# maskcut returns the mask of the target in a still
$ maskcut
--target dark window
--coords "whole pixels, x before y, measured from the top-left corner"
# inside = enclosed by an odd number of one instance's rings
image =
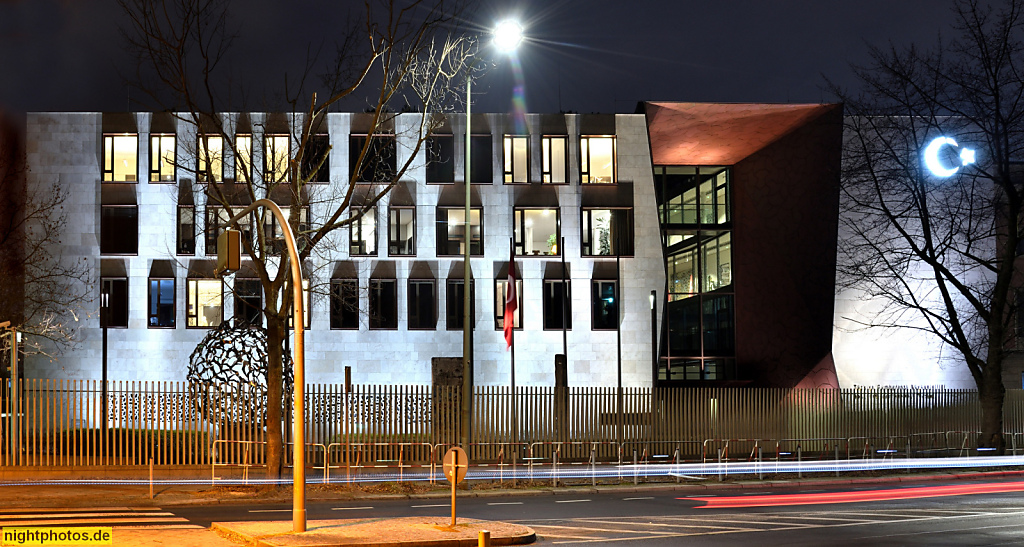
[[[197,164],[196,173],[197,181],[202,182],[223,182],[224,151],[223,138],[220,136],[206,136],[204,140],[201,136],[197,148]]]
[[[389,207],[389,225],[388,229],[389,255],[394,256],[415,256],[415,208],[409,207],[393,207]]]
[[[462,330],[464,327],[462,319],[464,315],[464,279],[448,279],[446,285],[446,330]],[[475,306],[475,281],[471,279],[470,286],[470,308],[471,324],[476,325]]]
[[[148,327],[153,328],[175,328],[175,279],[159,279],[149,278],[149,296]]]
[[[520,136],[506,135],[503,139],[503,161],[504,183],[528,183],[530,166],[529,159],[529,136]]]
[[[544,280],[543,308],[544,320],[543,328],[546,330],[563,329],[563,322],[565,329],[572,329],[571,318],[571,301],[567,289],[571,289],[571,282],[564,283],[560,280]]]
[[[615,281],[602,281],[596,280],[592,282],[592,299],[591,303],[592,315],[592,330],[617,330],[619,317],[618,312],[618,301]]]
[[[464,256],[465,228],[465,208],[448,208],[438,207],[436,216],[437,256]],[[482,208],[475,207],[470,209],[470,252],[472,256],[483,256]]]
[[[369,290],[369,329],[397,329],[398,322],[397,317],[397,280],[371,279]]]
[[[248,325],[257,327],[262,326],[262,288],[260,280],[256,279],[240,279],[236,277],[234,284],[234,315],[236,322],[243,322]]]
[[[471,143],[471,184],[491,184],[493,180],[493,155],[492,140],[490,135],[472,135],[470,139]]]
[[[507,279],[495,279],[495,315],[494,322],[496,330],[504,330],[504,314],[505,304],[507,297],[507,286],[508,284]],[[522,292],[522,288],[523,284],[521,279],[517,279],[516,282],[517,307],[514,316],[514,329],[522,330],[522,303],[523,299]]]
[[[432,330],[436,328],[437,317],[436,308],[436,294],[435,289],[436,285],[434,280],[408,280],[408,329],[413,330]]]
[[[101,235],[100,248],[101,254],[138,254],[138,210],[136,205],[103,205],[101,209]]]
[[[100,325],[115,328],[127,328],[129,315],[128,296],[128,278],[112,278],[106,277],[101,279],[101,302]]]
[[[581,234],[582,256],[632,256],[634,252],[633,243],[633,209],[584,209],[582,213]]]
[[[220,234],[226,221],[231,218],[228,213],[222,206],[211,204],[206,207],[205,214],[205,251],[207,256],[217,255],[217,241]]]
[[[267,210],[264,217],[264,235],[267,247],[272,254],[286,254],[287,252],[283,229],[276,216]],[[308,242],[309,236],[309,206],[304,206],[299,209],[300,215],[298,225],[293,232],[298,250],[302,251]],[[291,208],[287,206],[282,206],[281,211],[286,220],[290,220]]]
[[[175,136],[168,134],[150,135],[150,175],[149,180],[152,182],[172,182],[175,180],[176,154]]]
[[[372,136],[361,166],[356,170],[362,149],[367,140],[367,135],[350,135],[349,164],[354,173],[353,182],[391,182],[397,171],[396,163],[397,159],[395,137],[391,135],[384,135],[380,134]]]
[[[426,140],[426,182],[431,183],[450,183],[454,181],[454,135],[434,135]]]
[[[304,328],[309,331],[311,325],[310,321],[311,315],[311,304],[310,281],[309,279],[302,279],[303,316]],[[287,328],[292,329],[294,324],[292,308],[290,306],[287,318]],[[292,288],[288,285],[284,285],[285,289],[291,294]],[[283,290],[281,294],[283,297]]]
[[[542,139],[542,182],[555,184],[568,182],[567,175],[568,141],[568,136],[544,136]]]
[[[733,295],[721,295],[710,297],[705,296],[703,300],[703,325],[704,333],[703,338],[705,355],[728,356],[734,355],[733,300]]]
[[[195,252],[195,207],[191,205],[179,205],[177,208],[178,217],[177,228],[177,254],[182,255],[193,255]]]
[[[377,256],[377,236],[376,232],[377,218],[377,207],[368,207],[359,218],[355,218],[349,225],[350,231],[350,256]],[[355,211],[354,215],[358,215],[362,208]]]
[[[547,208],[545,209],[515,209],[514,214],[514,237],[516,256],[541,255],[560,255],[560,225],[559,210],[555,208]]]
[[[330,181],[330,176],[329,139],[328,135],[311,135],[308,139],[302,160],[302,175],[303,179],[309,182],[318,182],[325,183]]]
[[[104,159],[103,182],[137,182],[138,136],[135,134],[123,134],[121,135],[104,135]]]
[[[330,314],[331,329],[350,329],[355,330],[359,328],[359,319],[358,280],[347,280],[335,279],[331,281]]]

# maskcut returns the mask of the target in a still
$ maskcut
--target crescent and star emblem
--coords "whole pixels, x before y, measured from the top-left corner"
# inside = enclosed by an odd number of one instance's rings
[[[939,177],[946,178],[955,174],[962,167],[975,163],[976,159],[976,151],[968,148],[961,148],[953,138],[942,136],[934,139],[928,144],[924,151],[924,162],[927,168],[935,175]],[[959,148],[959,164],[949,165],[945,165],[939,156],[941,149],[946,146]]]

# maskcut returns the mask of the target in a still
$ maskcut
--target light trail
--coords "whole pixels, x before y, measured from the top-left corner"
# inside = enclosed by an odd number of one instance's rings
[[[876,490],[823,493],[809,493],[774,495],[733,496],[725,497],[684,497],[677,500],[700,501],[706,503],[700,509],[809,505],[882,501],[999,493],[1024,491],[1024,482],[1019,482],[937,486]]]

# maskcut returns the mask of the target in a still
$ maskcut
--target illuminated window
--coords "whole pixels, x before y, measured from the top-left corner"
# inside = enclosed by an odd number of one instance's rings
[[[517,208],[514,212],[514,236],[516,256],[559,255],[560,235],[559,209],[555,208],[531,209],[521,209]]]
[[[252,135],[237,135],[235,138],[236,155],[235,160],[235,180],[239,182],[250,182],[252,179]]]
[[[221,279],[206,279],[188,278],[187,283],[187,328],[210,328],[219,326],[223,318],[223,293]]]
[[[152,182],[173,182],[175,179],[176,154],[175,135],[160,134],[150,136],[150,176],[149,180]]]
[[[529,136],[522,136],[506,135],[503,139],[503,145],[504,183],[529,183]]]
[[[133,255],[138,253],[138,207],[134,205],[101,205],[100,250],[101,254]]]
[[[408,284],[408,330],[435,330],[437,321],[436,300],[436,282],[432,280],[419,280],[409,279]]]
[[[349,158],[354,182],[391,182],[397,171],[397,158],[395,135],[381,134],[372,135],[361,165],[358,160],[367,141],[368,135],[350,135],[350,141]]]
[[[251,326],[262,326],[262,309],[263,305],[262,296],[262,286],[259,279],[248,279],[236,277],[234,283],[234,315],[236,322],[241,322]]]
[[[415,256],[415,207],[406,207],[390,206],[389,211],[388,238],[388,251],[390,256]]]
[[[223,140],[222,136],[208,136],[204,139],[200,139],[197,151],[197,170],[196,168],[197,181],[202,182],[223,182],[223,155],[224,151]]]
[[[104,159],[103,182],[136,182],[138,169],[137,163],[138,149],[138,136],[134,134],[124,134],[120,135],[104,135]]]
[[[633,209],[583,209],[582,214],[582,236],[581,240],[583,256],[633,256]]]
[[[352,279],[332,279],[330,292],[330,328],[355,330],[359,329],[359,313],[358,280]]]
[[[175,279],[168,279],[149,278],[149,295],[148,328],[175,328]]]
[[[397,313],[397,281],[392,279],[371,279],[369,290],[369,329],[397,329],[398,322]]]
[[[504,330],[504,320],[505,304],[507,297],[507,290],[508,282],[507,277],[504,279],[495,279],[494,305],[495,315],[494,320],[495,330]],[[516,284],[517,306],[513,316],[513,329],[522,330],[522,324],[523,294],[522,290],[523,284],[521,279],[517,279]]]
[[[618,310],[618,297],[615,281],[608,281],[594,280],[592,283],[592,298],[591,302],[592,324],[592,330],[616,330],[619,321]]]
[[[288,180],[289,174],[290,146],[290,137],[287,135],[264,135],[264,182],[283,182]]]
[[[465,208],[454,208],[438,207],[436,216],[437,256],[463,256],[465,239]],[[483,256],[482,208],[475,207],[470,209],[470,256]]]
[[[543,329],[548,330],[571,330],[572,304],[570,296],[571,290],[571,282],[559,280],[547,279],[544,281],[543,306]]]
[[[581,183],[616,183],[616,146],[614,137],[583,136],[580,141]]]
[[[464,279],[451,278],[447,280],[446,287],[446,330],[463,330],[464,302]],[[470,309],[471,325],[476,325],[475,306],[475,281],[470,279]]]
[[[683,224],[722,225],[731,221],[729,184],[730,170],[724,167],[666,167],[655,174],[659,180],[656,184],[659,203],[659,213],[662,224]]]
[[[100,302],[101,309],[100,318],[100,327],[127,328],[129,315],[128,296],[128,279],[124,277],[101,277],[100,282],[101,291]]]
[[[436,134],[428,138],[425,144],[426,152],[426,183],[449,183],[454,182],[454,135]]]
[[[195,251],[195,207],[192,205],[178,205],[177,210],[177,255],[194,255]]]
[[[206,256],[210,256],[217,255],[217,249],[218,237],[222,231],[226,228],[227,222],[233,215],[227,211],[224,207],[212,203],[206,207],[205,226],[206,226],[205,235]],[[234,228],[241,231],[241,242],[243,246],[250,241],[252,225],[252,217],[251,214],[248,220],[244,219],[240,220]],[[242,206],[233,207],[234,211],[239,212]]]
[[[357,218],[354,218],[350,224],[350,255],[355,256],[377,256],[377,243],[376,224],[377,209],[375,206],[364,209],[359,209],[352,216],[358,215],[361,211],[363,214]]]
[[[557,184],[567,182],[567,152],[568,136],[543,136],[542,141],[542,182]]]

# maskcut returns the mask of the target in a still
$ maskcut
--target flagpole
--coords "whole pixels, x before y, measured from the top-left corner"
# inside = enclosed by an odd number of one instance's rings
[[[517,403],[515,373],[515,351],[514,338],[515,327],[513,314],[511,318],[506,317],[504,321],[513,320],[509,345],[511,361],[510,375],[511,381],[511,402],[513,435],[513,466],[515,466],[518,453],[519,445]],[[510,236],[510,249],[509,274],[515,284],[514,241]],[[506,288],[506,300],[510,290],[515,290],[515,286]],[[516,291],[515,296],[518,302],[518,291]]]

